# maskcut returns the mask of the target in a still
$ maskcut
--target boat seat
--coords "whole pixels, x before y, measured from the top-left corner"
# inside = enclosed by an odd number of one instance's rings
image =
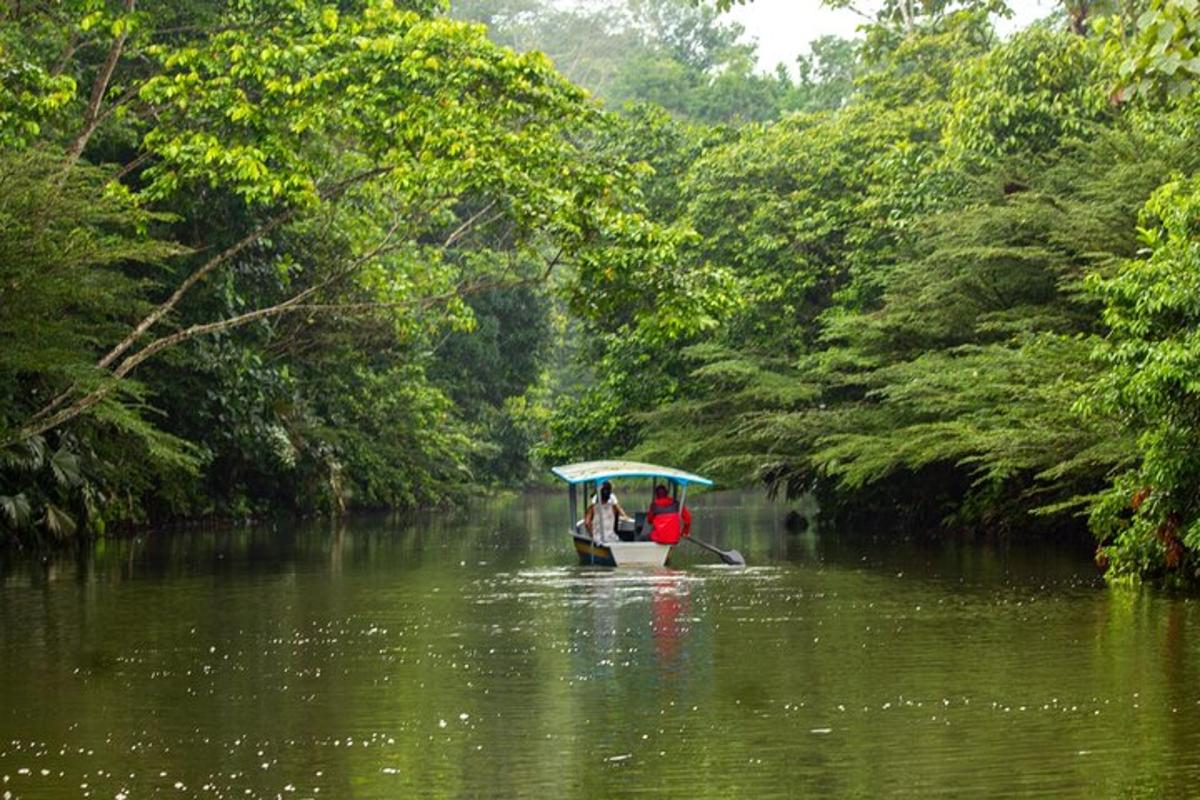
[[[634,536],[633,541],[647,541],[650,539],[649,535],[650,531],[646,519],[646,512],[642,511],[637,511],[634,516]]]

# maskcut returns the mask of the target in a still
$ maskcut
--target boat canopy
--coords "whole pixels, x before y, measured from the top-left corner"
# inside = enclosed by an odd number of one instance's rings
[[[694,484],[709,486],[714,485],[712,480],[674,468],[623,460],[603,460],[565,465],[553,467],[551,471],[558,477],[572,485],[616,478],[662,478],[671,480],[683,485]]]

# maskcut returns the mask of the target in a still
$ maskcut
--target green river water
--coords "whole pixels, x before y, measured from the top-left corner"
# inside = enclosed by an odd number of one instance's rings
[[[677,552],[670,569],[643,572],[580,568],[566,536],[566,499],[550,493],[500,498],[454,515],[164,534],[103,543],[43,564],[11,559],[0,565],[0,798],[202,798],[1023,797],[1200,797],[1200,605],[1195,600],[1104,588],[1084,549],[1046,545],[1001,545],[787,532],[782,521],[787,508],[752,494],[716,493],[695,499],[696,534],[743,552],[747,569],[724,568],[698,549]]]

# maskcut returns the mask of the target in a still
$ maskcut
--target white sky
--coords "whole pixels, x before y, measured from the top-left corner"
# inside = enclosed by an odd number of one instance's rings
[[[764,69],[772,69],[776,63],[783,62],[790,66],[799,54],[808,50],[808,43],[819,36],[830,34],[851,38],[862,19],[850,10],[832,10],[821,5],[820,0],[754,0],[746,5],[733,7],[728,16],[745,27],[747,36],[758,40],[759,65]],[[1051,13],[1057,3],[1053,0],[1009,0],[1015,16],[1010,20],[1002,21],[998,27],[1005,33],[1015,30]]]

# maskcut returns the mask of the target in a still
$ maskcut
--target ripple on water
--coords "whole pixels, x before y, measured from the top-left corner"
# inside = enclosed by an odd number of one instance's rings
[[[79,580],[0,582],[0,790],[20,798],[262,797],[605,797],[647,794],[670,797],[1188,796],[1200,774],[1200,647],[1198,605],[1183,599],[1095,591],[1087,561],[1078,568],[1047,552],[1022,560],[1006,552],[895,543],[854,544],[770,529],[774,506],[728,502],[705,511],[723,541],[752,557],[745,570],[683,558],[676,569],[633,571],[576,567],[568,545],[535,521],[548,501],[532,500],[508,518],[405,531],[361,527],[222,539],[219,565],[199,540],[179,539],[160,562],[111,542],[112,561],[100,555]]]

